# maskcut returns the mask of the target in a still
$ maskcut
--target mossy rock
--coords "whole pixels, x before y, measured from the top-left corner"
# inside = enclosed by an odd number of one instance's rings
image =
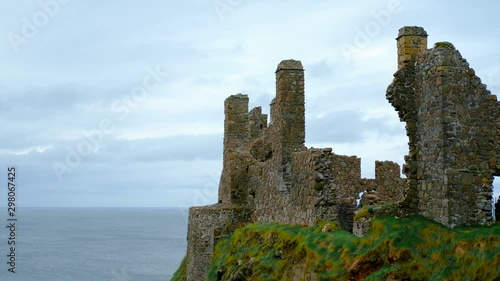
[[[373,205],[365,206],[359,210],[355,212],[354,220],[358,220],[362,218],[372,218],[376,216],[390,216],[399,217],[403,216],[400,205],[400,203],[396,202],[398,203],[391,203],[380,205]]]
[[[434,48],[445,48],[453,50],[455,50],[455,48],[453,44],[449,42],[436,42],[434,46]]]

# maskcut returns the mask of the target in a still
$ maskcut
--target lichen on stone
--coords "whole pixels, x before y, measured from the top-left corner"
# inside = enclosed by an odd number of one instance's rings
[[[436,42],[434,46],[436,48],[446,48],[450,49],[455,50],[455,48],[453,44],[449,42],[443,41],[441,42]]]

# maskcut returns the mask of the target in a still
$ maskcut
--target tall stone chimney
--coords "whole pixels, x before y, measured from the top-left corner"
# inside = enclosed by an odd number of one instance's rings
[[[396,38],[397,42],[398,56],[398,69],[400,68],[410,61],[414,61],[417,55],[423,51],[427,50],[427,33],[422,27],[412,26],[405,26],[399,30],[398,38]]]
[[[304,80],[304,70],[301,62],[297,60],[284,60],[278,66],[276,72],[276,91],[277,95],[272,110],[272,116],[274,125],[278,128],[279,141],[281,158],[282,163],[290,162],[291,152],[303,150],[305,141],[305,103]]]

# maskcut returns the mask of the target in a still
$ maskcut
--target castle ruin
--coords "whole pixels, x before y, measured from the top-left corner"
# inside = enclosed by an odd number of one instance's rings
[[[402,206],[409,214],[420,214],[433,219],[449,227],[465,225],[486,224],[492,220],[492,193],[494,176],[500,175],[500,107],[496,96],[491,94],[459,52],[452,44],[445,42],[437,43],[434,48],[427,50],[427,35],[422,27],[405,27],[400,30],[397,40],[398,44],[398,70],[395,74],[393,83],[388,87],[386,97],[399,113],[400,119],[406,123],[406,129],[409,140],[409,150],[404,171],[408,179],[409,188]]]
[[[393,83],[388,87],[386,97],[398,112],[401,120],[405,122],[409,143],[409,155],[405,156],[406,163],[403,168],[406,178],[401,178],[399,165],[393,162],[376,162],[375,180],[361,178],[360,157],[334,154],[331,148],[305,148],[305,113],[304,70],[300,61],[286,60],[279,64],[276,71],[276,96],[271,103],[270,119],[257,107],[249,111],[247,95],[239,94],[228,97],[225,102],[223,169],[219,189],[219,201],[215,205],[191,208],[189,215],[187,260],[188,259],[187,279],[197,281],[205,279],[216,241],[249,222],[311,225],[320,220],[338,220],[344,230],[352,231],[354,214],[359,192],[367,192],[373,196],[360,200],[364,205],[396,202],[405,215],[419,214],[433,219],[449,227],[465,225],[485,224],[492,221],[492,188],[493,176],[500,175],[500,107],[496,97],[489,92],[457,50],[450,43],[440,43],[435,48],[427,49],[427,34],[421,27],[403,27],[398,34],[398,67]]]

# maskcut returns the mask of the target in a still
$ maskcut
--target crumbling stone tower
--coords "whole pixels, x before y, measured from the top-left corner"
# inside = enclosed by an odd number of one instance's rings
[[[246,193],[247,185],[246,166],[244,157],[238,153],[238,148],[243,145],[249,142],[248,113],[248,106],[249,100],[246,95],[239,94],[230,97],[225,100],[224,107],[225,116],[224,127],[224,140],[223,163],[223,170],[219,187],[219,203],[230,204],[243,204],[246,202],[247,192]]]
[[[450,227],[489,223],[492,218],[492,189],[493,175],[500,175],[500,108],[496,96],[492,95],[452,44],[445,42],[437,43],[433,49],[427,49],[427,34],[422,27],[402,27],[397,37],[398,55],[398,70],[394,75],[394,82],[388,87],[386,97],[398,112],[401,120],[406,122],[406,128],[409,139],[409,153],[404,170],[409,182],[409,190],[402,206],[410,213],[417,213],[433,219]]]
[[[300,151],[305,149],[305,107],[304,70],[300,61],[292,60],[284,60],[278,66],[276,72],[276,97],[273,102],[272,114],[273,118],[273,126],[275,126],[277,141],[274,147],[277,158],[281,164],[285,165],[291,161],[291,156],[292,152]]]
[[[283,178],[287,192],[292,184],[291,163],[292,153],[305,150],[305,93],[304,70],[301,62],[294,60],[284,60],[278,66],[276,72],[276,97],[272,102],[271,114],[272,118],[272,134],[275,139],[271,141],[274,164],[275,168],[281,168],[283,172]]]

